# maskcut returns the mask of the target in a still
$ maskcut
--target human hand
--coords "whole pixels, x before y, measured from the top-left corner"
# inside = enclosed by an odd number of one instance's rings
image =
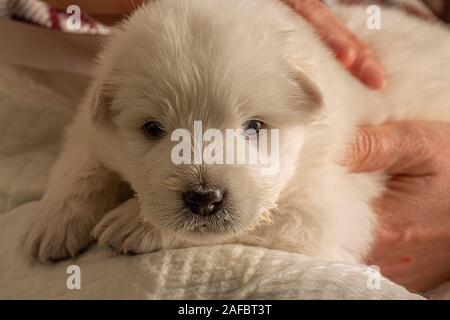
[[[431,122],[399,122],[373,127],[361,128],[352,149],[352,154],[348,163],[355,172],[369,172],[381,170],[391,176],[384,195],[373,203],[378,216],[379,225],[371,255],[367,260],[367,264],[379,266],[383,275],[413,291],[422,291],[430,289],[450,279],[450,124]]]
[[[356,77],[367,86],[372,89],[382,89],[386,84],[385,74],[383,68],[378,60],[367,45],[360,41],[325,5],[318,0],[282,0],[313,25],[318,33],[324,41],[334,52],[338,60]]]

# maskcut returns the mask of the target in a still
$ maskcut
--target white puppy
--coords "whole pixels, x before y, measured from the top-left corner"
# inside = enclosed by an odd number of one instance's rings
[[[375,52],[387,70],[389,85],[384,91],[374,92],[367,89],[342,68],[307,23],[277,0],[163,0],[153,2],[141,8],[113,34],[100,59],[96,80],[68,131],[63,150],[52,171],[49,187],[41,202],[41,214],[29,233],[25,243],[30,254],[44,261],[74,256],[90,244],[92,237],[122,252],[148,252],[161,249],[203,244],[236,242],[304,253],[324,260],[360,261],[369,250],[376,220],[369,202],[382,192],[385,179],[382,173],[367,175],[352,174],[337,164],[359,124],[379,124],[387,120],[414,118],[450,121],[450,59],[450,34],[443,26],[424,22],[399,12],[382,10],[382,30],[374,31],[366,27],[367,15],[363,7],[338,8],[337,13]],[[170,135],[177,127],[192,131],[195,120],[203,121],[203,129],[279,128],[279,172],[273,176],[262,174],[257,165],[239,165],[175,164],[170,157],[174,144]],[[266,223],[264,218],[270,215],[274,223]]]

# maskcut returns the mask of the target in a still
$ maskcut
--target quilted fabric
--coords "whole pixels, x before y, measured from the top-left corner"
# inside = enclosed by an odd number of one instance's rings
[[[29,262],[22,254],[20,246],[24,228],[32,219],[36,206],[36,202],[30,202],[0,217],[0,284],[0,298],[51,299],[214,299],[418,299],[422,297],[413,294],[385,279],[381,280],[380,287],[371,289],[367,285],[368,281],[367,268],[315,261],[305,256],[260,248],[237,245],[213,246],[174,250],[169,250],[136,256],[116,256],[106,249],[95,247],[84,253],[79,258],[50,265]],[[69,265],[78,265],[81,271],[80,277],[81,289],[68,290],[66,283],[69,276],[66,272]]]

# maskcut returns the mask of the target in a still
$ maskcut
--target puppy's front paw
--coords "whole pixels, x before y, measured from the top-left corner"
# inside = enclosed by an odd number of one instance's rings
[[[90,233],[95,223],[93,219],[89,219],[88,215],[84,214],[76,214],[69,212],[55,212],[54,210],[44,209],[48,206],[41,205],[42,215],[31,228],[24,242],[25,249],[29,256],[36,258],[43,262],[57,261],[66,258],[75,256],[88,247],[91,242]]]
[[[165,247],[161,233],[153,227],[150,223],[143,220],[140,215],[140,207],[137,199],[134,198],[127,201],[106,215],[96,226],[92,232],[92,237],[97,240],[99,244],[107,246],[123,254],[136,254],[150,252],[159,250]]]

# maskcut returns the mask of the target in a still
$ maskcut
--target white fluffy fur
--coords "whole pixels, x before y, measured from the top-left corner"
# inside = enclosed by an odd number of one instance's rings
[[[89,244],[91,231],[94,238],[123,252],[146,252],[165,248],[225,242],[238,242],[303,253],[326,260],[360,261],[369,250],[376,219],[368,203],[383,190],[384,174],[352,174],[336,163],[359,124],[377,124],[389,120],[417,118],[431,120],[450,121],[450,92],[447,87],[450,79],[450,35],[444,27],[424,22],[395,11],[382,9],[382,30],[372,31],[365,27],[367,15],[362,7],[337,7],[337,13],[359,37],[373,49],[387,70],[390,85],[382,92],[371,92],[344,70],[306,22],[277,0],[161,0],[140,9],[114,33],[101,56],[96,80],[68,132],[64,148],[53,170],[49,187],[42,201],[41,215],[28,234],[26,245],[29,252],[43,261],[73,256]],[[170,159],[170,135],[158,141],[151,141],[142,134],[140,127],[149,119],[157,119],[169,132],[179,127],[192,130],[193,120],[202,120],[206,128],[238,128],[251,117],[261,118],[271,127],[280,128],[281,171],[275,177],[261,176],[256,168],[249,166],[175,166]],[[217,219],[201,220],[186,213],[180,195],[187,187],[200,183],[219,185],[228,190],[227,211]],[[118,205],[127,189],[121,181],[128,182],[137,195],[111,212],[99,223],[105,213]],[[264,211],[271,212],[273,224],[263,223],[259,214]]]

